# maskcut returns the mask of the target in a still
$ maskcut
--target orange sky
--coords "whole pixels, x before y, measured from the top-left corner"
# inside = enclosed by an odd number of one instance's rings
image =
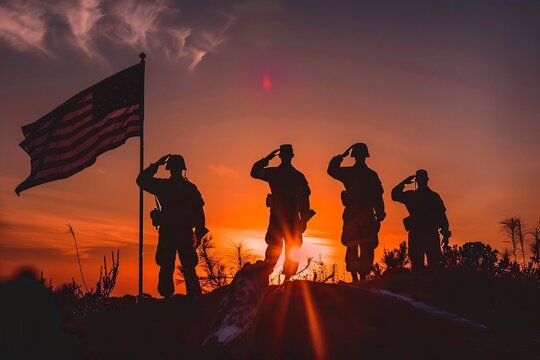
[[[432,188],[441,194],[448,210],[454,243],[479,240],[503,249],[497,222],[505,216],[520,215],[527,224],[538,221],[540,160],[539,81],[539,46],[538,6],[524,2],[528,7],[510,7],[502,2],[493,7],[426,5],[419,2],[414,6],[344,3],[337,5],[301,1],[286,5],[276,1],[261,1],[254,7],[242,2],[201,6],[190,2],[178,8],[178,18],[165,6],[149,24],[133,10],[131,33],[120,31],[107,39],[94,27],[64,35],[40,17],[36,1],[34,23],[3,21],[21,9],[9,2],[0,9],[0,74],[0,107],[3,111],[0,139],[0,276],[8,277],[21,265],[31,265],[58,284],[73,278],[80,281],[73,243],[66,226],[71,223],[77,235],[87,284],[95,285],[103,255],[120,248],[121,264],[116,294],[136,293],[137,287],[138,140],[133,138],[120,148],[103,154],[93,166],[67,179],[42,185],[15,196],[14,189],[29,173],[29,158],[17,145],[22,139],[20,127],[39,118],[69,97],[114,72],[135,63],[140,49],[148,53],[146,72],[146,165],[167,153],[180,153],[186,157],[189,179],[198,185],[206,202],[207,223],[221,250],[226,251],[233,241],[245,240],[255,254],[262,255],[268,212],[264,204],[267,185],[248,176],[252,164],[284,142],[295,146],[294,165],[305,174],[312,190],[312,206],[317,212],[306,234],[303,257],[321,255],[326,262],[342,264],[344,249],[339,242],[341,223],[340,184],[325,174],[329,159],[355,142],[367,142],[371,155],[367,164],[378,172],[383,183],[388,216],[381,229],[377,260],[385,247],[392,248],[407,237],[401,223],[406,209],[390,200],[390,188],[419,168],[429,169]],[[145,219],[145,291],[156,295],[157,267],[153,261],[157,233]],[[113,21],[114,5],[100,1],[100,9],[74,8],[71,16],[89,14],[103,27]],[[184,29],[192,30],[181,47],[169,37]],[[20,29],[38,29],[43,25],[42,41]],[[152,196],[145,196],[145,215],[154,207]]]

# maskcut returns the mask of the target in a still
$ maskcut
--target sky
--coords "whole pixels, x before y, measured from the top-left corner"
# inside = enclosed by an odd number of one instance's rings
[[[68,232],[68,223],[75,230],[87,285],[95,286],[103,258],[120,249],[120,273],[114,294],[137,293],[138,203],[138,138],[132,138],[119,148],[101,155],[93,166],[65,180],[48,183],[15,195],[14,188],[30,174],[29,156],[17,145],[24,139],[20,127],[36,120],[76,93],[110,75],[138,62],[140,51],[146,52],[145,165],[170,152],[185,156],[188,178],[197,185],[205,200],[206,221],[221,254],[230,254],[232,244],[243,240],[255,255],[264,255],[264,234],[268,223],[267,184],[249,177],[252,164],[285,142],[293,144],[296,153],[293,164],[304,173],[312,190],[311,204],[317,212],[305,233],[302,259],[312,256],[343,267],[344,248],[340,243],[342,205],[339,196],[343,186],[325,173],[329,160],[356,142],[366,142],[371,154],[367,164],[380,175],[388,217],[383,223],[375,259],[407,238],[401,222],[407,211],[389,198],[392,187],[421,167],[430,171],[430,186],[442,196],[446,206],[455,245],[480,240],[502,251],[506,247],[497,221],[509,216],[520,216],[528,226],[539,222],[540,132],[540,3],[533,1],[314,1],[140,1],[130,0],[26,1],[4,0],[0,1],[0,106],[2,113],[0,139],[0,278],[9,278],[20,268],[29,265],[56,284],[80,278],[73,240]],[[158,266],[153,261],[158,236],[147,215],[155,203],[148,193],[145,197],[144,291],[156,295]]]

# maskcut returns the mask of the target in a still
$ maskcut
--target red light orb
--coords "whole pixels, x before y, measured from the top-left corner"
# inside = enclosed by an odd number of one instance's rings
[[[272,90],[272,82],[271,78],[269,74],[264,74],[262,78],[262,88],[264,91],[268,91]]]

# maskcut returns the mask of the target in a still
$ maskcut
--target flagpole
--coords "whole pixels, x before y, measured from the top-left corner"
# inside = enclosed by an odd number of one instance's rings
[[[139,264],[138,275],[139,279],[138,290],[138,299],[140,303],[143,298],[143,219],[143,189],[139,186]],[[146,54],[142,51],[139,56],[140,58],[140,63],[142,67],[143,74],[143,78],[142,91],[140,105],[141,123],[140,146],[140,172],[142,172],[144,168],[144,89],[145,67],[145,62]]]

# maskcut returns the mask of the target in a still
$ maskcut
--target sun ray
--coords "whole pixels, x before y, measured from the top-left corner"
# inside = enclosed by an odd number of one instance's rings
[[[307,281],[299,281],[305,302],[306,312],[308,321],[312,344],[315,352],[315,359],[326,359],[326,347],[324,341],[324,336],[321,325],[321,321],[319,316],[309,289]]]

